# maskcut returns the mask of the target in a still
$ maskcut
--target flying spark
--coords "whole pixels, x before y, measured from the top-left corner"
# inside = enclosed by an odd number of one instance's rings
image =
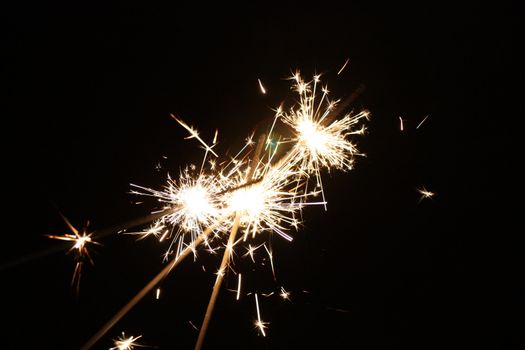
[[[403,131],[404,131],[404,121],[400,115],[399,119],[400,123],[400,130]]]
[[[279,295],[283,300],[290,300],[290,292],[289,292],[284,289],[285,288],[281,286],[281,291]]]
[[[260,79],[258,79],[259,86],[262,93],[262,94],[266,94],[266,90],[263,85]]]
[[[427,116],[425,116],[423,120],[417,125],[416,129],[420,129],[418,128],[426,121],[429,116],[428,114]]]
[[[143,346],[135,342],[137,340],[142,337],[141,335],[134,337],[132,336],[128,338],[125,337],[125,333],[123,332],[122,331],[122,336],[119,338],[114,340],[114,347],[110,348],[110,350],[132,350],[136,347],[140,347]]]
[[[199,331],[199,330],[190,320],[188,321],[189,323],[192,327],[193,328],[197,331]]]
[[[243,257],[247,257],[245,256],[249,255],[252,261],[253,262],[255,263],[254,257],[254,253],[262,244],[256,247],[252,246],[250,245],[252,244],[248,244],[247,253],[244,254]]]
[[[349,63],[350,59],[348,57],[347,59],[343,65],[338,72],[337,75],[340,75],[347,65]]]
[[[217,157],[218,157],[217,153],[214,152],[211,147],[206,144],[199,135],[197,130],[194,129],[172,114],[171,115],[173,119],[174,119],[190,133],[190,136],[187,138],[195,138],[203,145],[206,150],[206,151],[210,152]]]
[[[418,191],[421,195],[420,201],[423,201],[421,200],[429,198],[428,199],[432,198],[435,194],[434,192],[428,191],[423,185],[420,190],[419,188]]]
[[[259,306],[257,293],[255,293],[256,306],[257,314],[257,320],[255,321],[255,325],[259,330],[264,337],[266,336],[265,330],[267,327],[268,322],[265,322],[261,321],[260,312]]]
[[[286,112],[279,109],[277,113],[284,123],[290,126],[295,133],[295,137],[291,139],[294,144],[288,160],[293,164],[297,164],[302,174],[315,174],[317,180],[315,187],[320,188],[323,198],[323,203],[325,198],[320,173],[321,168],[332,169],[349,170],[353,168],[354,156],[365,155],[359,152],[355,143],[349,137],[353,135],[361,135],[365,133],[365,126],[357,127],[363,118],[369,119],[369,112],[365,110],[356,114],[348,113],[340,119],[334,119],[335,111],[338,101],[331,101],[328,97],[328,90],[325,86],[319,89],[320,76],[314,76],[313,81],[305,82],[298,71],[291,78],[294,82],[293,88],[299,95],[299,104]],[[308,186],[304,186],[305,192],[308,193]],[[316,96],[321,89],[320,97]]]
[[[241,276],[242,278],[241,274],[239,274],[238,281],[238,286],[237,291],[236,300],[239,300],[240,296],[241,286]]]

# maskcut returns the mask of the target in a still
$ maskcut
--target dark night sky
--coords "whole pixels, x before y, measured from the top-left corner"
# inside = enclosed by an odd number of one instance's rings
[[[367,87],[353,107],[370,109],[372,116],[366,137],[358,138],[359,148],[367,154],[350,173],[323,174],[329,211],[318,207],[305,209],[304,224],[291,244],[276,237],[273,241],[278,281],[273,282],[268,266],[253,265],[249,259],[239,259],[237,265],[251,291],[267,292],[283,286],[292,292],[292,303],[272,298],[260,298],[263,319],[271,323],[266,338],[259,336],[252,323],[256,316],[253,295],[237,302],[227,288],[235,288],[236,276],[226,277],[204,348],[257,349],[321,348],[442,348],[451,344],[471,348],[474,341],[493,347],[520,343],[517,337],[496,338],[474,325],[499,309],[482,297],[478,276],[483,269],[472,262],[472,238],[479,230],[492,228],[479,193],[491,195],[489,169],[503,144],[496,151],[482,136],[498,109],[489,105],[507,95],[505,84],[491,82],[510,72],[514,23],[511,7],[487,9],[474,5],[461,8],[440,3],[413,6],[301,5],[271,7],[265,3],[240,6],[173,3],[170,7],[139,4],[24,4],[3,12],[8,29],[3,35],[4,77],[12,127],[2,129],[16,140],[3,142],[7,214],[0,251],[2,263],[33,255],[33,259],[2,269],[2,349],[77,349],[162,267],[160,256],[166,247],[153,240],[135,241],[132,236],[106,236],[94,250],[95,266],[86,268],[78,298],[69,285],[74,258],[62,251],[36,258],[58,244],[43,235],[66,232],[57,207],[78,227],[89,220],[93,229],[100,229],[141,216],[152,207],[132,205],[129,182],[160,188],[167,170],[174,175],[188,163],[201,161],[202,151],[168,115],[176,113],[211,139],[219,128],[219,152],[235,152],[259,122],[263,127],[280,101],[294,102],[286,78],[297,67],[307,76],[321,71],[334,97],[346,97],[362,83]],[[161,301],[147,297],[97,344],[96,349],[106,349],[120,332],[143,335],[142,343],[165,349],[192,349],[198,334],[187,321],[200,325],[220,259],[202,253],[196,263],[187,261],[164,282]],[[416,188],[422,185],[437,193],[434,199],[419,202]],[[269,94],[260,95],[256,78],[263,80]],[[335,74],[347,57],[351,62],[340,77]],[[406,119],[406,132],[399,132],[399,115]],[[424,116],[431,115],[419,130],[414,129]],[[164,170],[154,170],[160,160]],[[501,161],[502,172],[510,166]],[[495,274],[492,266],[483,273]]]

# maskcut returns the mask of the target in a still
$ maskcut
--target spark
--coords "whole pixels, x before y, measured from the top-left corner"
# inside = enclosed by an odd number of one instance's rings
[[[429,116],[428,114],[427,116],[425,116],[423,120],[417,125],[416,129],[417,129],[426,121]]]
[[[400,124],[400,130],[403,131],[404,131],[404,121],[401,116],[397,117],[399,118]]]
[[[160,294],[161,290],[162,289],[158,288],[156,290],[156,299],[159,300],[160,298]]]
[[[255,247],[248,243],[247,252],[242,256],[245,257],[248,255],[249,255],[253,263],[254,262],[255,264],[254,255],[255,251],[259,248],[264,245],[264,243],[257,246]]]
[[[255,321],[255,325],[259,330],[264,337],[266,336],[264,329],[268,327],[266,326],[269,323],[261,321],[260,312],[259,306],[257,293],[255,293],[256,306],[257,314],[257,320]]]
[[[348,57],[347,59],[343,65],[338,72],[337,75],[340,75],[345,68],[349,62],[350,59]]]
[[[217,153],[215,153],[212,149],[212,147],[208,146],[200,137],[197,130],[189,126],[181,120],[172,114],[171,113],[172,118],[173,118],[183,127],[191,134],[188,138],[195,138],[203,145],[206,150],[207,151],[218,157]]]
[[[284,289],[285,288],[281,286],[281,291],[279,295],[283,300],[290,300],[290,292],[289,292]]]
[[[260,79],[258,79],[259,86],[262,93],[262,94],[266,94],[266,90],[263,85]]]
[[[432,198],[435,194],[434,192],[428,191],[423,185],[418,191],[421,195],[420,201],[424,200],[422,199]]]
[[[140,347],[141,345],[134,342],[137,340],[141,338],[142,336],[140,335],[136,337],[130,336],[132,337],[127,338],[126,339],[125,334],[126,333],[122,332],[122,336],[119,338],[114,340],[114,347],[110,348],[110,350],[131,350],[135,348],[136,347]]]
[[[157,220],[147,229],[137,232],[125,232],[125,234],[132,235],[139,235],[138,239],[140,240],[149,237],[147,236],[152,236],[156,237],[161,243],[163,241],[169,232],[163,220]]]
[[[191,326],[197,331],[199,331],[199,330],[190,320],[188,321]]]
[[[229,258],[231,259],[233,255],[234,251],[233,250],[235,243],[233,242],[228,242],[225,247],[225,253],[228,254]]]
[[[271,265],[272,273],[275,281],[275,279],[276,279],[273,260],[273,255],[271,251],[266,246],[266,244],[264,244],[264,247],[269,257],[269,258]]]
[[[61,214],[64,221],[72,233],[73,234],[53,235],[47,235],[48,238],[54,239],[73,242],[72,246],[68,252],[75,250],[77,254],[75,258],[76,262],[71,283],[72,285],[76,285],[76,291],[79,292],[80,281],[83,267],[85,260],[89,261],[91,265],[94,265],[93,261],[89,253],[88,244],[94,244],[99,245],[101,244],[91,239],[92,233],[87,234],[85,228],[81,234],[69,221],[65,216]]]
[[[237,291],[236,300],[239,300],[240,296],[241,286],[241,276],[242,278],[241,274],[239,274],[238,281],[238,286]]]
[[[225,269],[219,268],[215,274],[217,276],[217,280],[218,280],[224,276],[225,274]]]
[[[261,295],[265,297],[269,297],[273,295],[275,293],[273,292],[269,292],[271,293],[268,293],[264,294],[266,293],[261,293]]]

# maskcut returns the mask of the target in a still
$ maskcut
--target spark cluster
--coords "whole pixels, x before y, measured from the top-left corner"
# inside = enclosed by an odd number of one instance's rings
[[[140,335],[135,337],[134,336],[126,337],[124,332],[122,332],[122,336],[114,340],[114,347],[113,347],[108,350],[132,350],[136,347],[141,347],[141,345],[135,342],[139,339],[143,336]]]
[[[266,137],[257,144],[253,140],[253,135],[248,137],[244,146],[240,151],[228,160],[221,161],[214,149],[217,141],[217,131],[211,146],[206,143],[197,130],[175,116],[176,121],[189,132],[188,138],[194,138],[201,144],[205,152],[200,171],[194,165],[182,171],[178,179],[168,178],[167,184],[159,190],[132,184],[134,194],[154,197],[162,206],[156,210],[162,214],[150,227],[140,232],[141,238],[155,236],[161,241],[171,239],[165,258],[173,254],[177,258],[199,235],[205,228],[215,225],[213,239],[205,239],[205,243],[213,253],[224,246],[212,247],[214,238],[220,243],[234,227],[240,229],[241,237],[237,241],[229,239],[224,251],[226,263],[217,270],[217,281],[221,281],[230,266],[229,261],[237,244],[252,239],[265,232],[274,233],[288,241],[293,239],[290,230],[297,230],[301,222],[301,210],[307,205],[327,205],[321,180],[321,171],[335,169],[346,171],[352,169],[355,156],[361,155],[353,139],[353,135],[363,135],[366,129],[360,122],[370,116],[367,111],[346,114],[338,119],[337,100],[330,100],[327,86],[321,86],[320,75],[315,75],[311,81],[305,81],[297,71],[291,78],[293,82],[292,89],[299,95],[298,102],[286,110],[282,106],[276,109],[275,117]],[[272,252],[264,243],[255,247],[247,242],[247,254],[254,260],[254,251],[263,245],[271,262],[272,271],[275,277]],[[272,140],[273,129],[278,122],[290,129],[289,136]],[[256,326],[264,336],[266,323],[261,321],[257,295],[257,317]],[[280,295],[283,300],[289,300],[289,293],[282,287]],[[258,145],[266,140],[264,152],[256,151],[254,145]],[[242,278],[238,276],[237,300],[240,295]],[[315,186],[308,186],[312,175],[316,181]],[[259,84],[262,93],[267,93],[259,79]],[[205,161],[210,154],[218,158]],[[314,200],[320,193],[323,200]]]
[[[218,135],[216,131],[211,144],[207,143],[198,131],[178,117],[171,115],[189,134],[188,139],[196,139],[205,151],[200,168],[191,165],[183,169],[175,179],[168,174],[166,183],[159,189],[131,183],[131,194],[153,198],[157,203],[149,218],[150,226],[135,232],[125,232],[138,235],[140,239],[153,236],[161,242],[169,242],[164,258],[171,261],[140,293],[127,304],[84,346],[85,350],[95,342],[184,258],[193,252],[195,257],[197,245],[204,244],[211,253],[224,248],[221,266],[216,272],[217,278],[196,348],[200,349],[218,291],[223,278],[232,266],[229,261],[233,258],[234,248],[242,246],[247,250],[244,256],[249,256],[255,262],[254,256],[257,249],[264,247],[275,279],[273,253],[270,245],[254,243],[256,238],[276,234],[288,241],[293,241],[290,231],[298,229],[302,221],[302,209],[308,205],[327,205],[321,179],[321,171],[335,169],[344,171],[352,169],[355,157],[363,154],[359,152],[353,136],[365,134],[365,128],[360,121],[369,117],[368,110],[339,116],[338,100],[330,100],[327,86],[321,86],[321,75],[315,75],[311,81],[305,81],[298,71],[291,77],[293,90],[299,97],[291,107],[277,107],[273,122],[268,131],[260,137],[258,142],[254,142],[253,134],[246,138],[245,144],[235,155],[221,158],[215,149]],[[79,275],[83,260],[91,261],[86,245],[93,242],[90,234],[80,233],[66,221],[73,234],[49,237],[75,242],[71,249],[76,249],[79,260],[77,267]],[[142,336],[127,338],[123,335],[115,340],[113,350],[130,350],[139,345],[135,342]],[[269,323],[262,320],[257,292],[255,295],[257,319],[254,325],[264,337]],[[273,129],[278,123],[290,130],[286,136],[274,138]],[[290,300],[290,293],[282,287],[276,294],[283,300]],[[240,299],[243,279],[239,273],[235,299]],[[261,93],[266,94],[267,90],[258,78]],[[156,299],[160,298],[160,288],[156,288]],[[313,177],[315,181],[314,187],[308,184]],[[260,294],[267,298],[275,293]],[[348,64],[348,59],[338,73]],[[241,236],[236,239],[238,230]],[[223,243],[226,237],[229,243]],[[321,193],[322,199],[317,199]]]
[[[298,228],[301,209],[306,205],[326,205],[320,176],[322,169],[351,170],[356,155],[361,155],[351,136],[365,133],[364,126],[358,126],[362,118],[368,118],[369,113],[365,111],[355,114],[347,114],[338,120],[334,114],[338,101],[330,101],[327,86],[321,87],[320,75],[315,75],[312,81],[306,82],[297,71],[292,77],[294,90],[299,96],[298,102],[285,113],[281,107],[277,109],[274,122],[268,134],[269,141],[276,122],[280,122],[291,128],[291,136],[276,143],[276,147],[266,147],[266,151],[253,166],[254,140],[249,136],[244,147],[230,160],[217,164],[215,160],[208,161],[210,170],[204,168],[205,160],[200,170],[186,168],[176,180],[169,177],[166,185],[160,190],[134,185],[132,193],[155,197],[163,206],[158,210],[166,213],[148,228],[140,233],[142,237],[153,235],[162,241],[168,237],[172,240],[166,256],[173,253],[177,255],[206,228],[214,222],[221,221],[215,231],[215,237],[227,232],[233,224],[235,216],[239,214],[244,241],[263,232],[274,232],[289,241],[293,240],[288,230]],[[213,149],[216,143],[217,132],[211,147],[199,135],[198,131],[181,120],[174,117],[189,133],[189,138],[196,138],[206,151],[205,159],[209,153],[217,156]],[[277,160],[277,150],[291,144],[286,155]],[[311,174],[315,175],[317,182],[313,189],[308,188],[308,180]],[[322,202],[313,200],[320,192],[323,196]],[[246,179],[248,172],[252,173],[251,181]]]
[[[89,253],[88,246],[90,244],[94,244],[98,245],[100,244],[92,239],[92,233],[87,233],[85,227],[81,232],[71,224],[65,216],[62,217],[64,221],[72,233],[73,234],[53,235],[47,235],[48,238],[72,242],[73,244],[68,253],[73,251],[76,253],[75,258],[76,262],[71,284],[74,285],[77,293],[79,292],[80,282],[83,266],[86,261],[93,265],[93,261]]]

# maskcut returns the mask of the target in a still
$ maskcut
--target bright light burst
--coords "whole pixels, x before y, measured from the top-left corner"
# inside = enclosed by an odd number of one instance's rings
[[[158,237],[160,242],[166,238],[173,239],[168,252],[171,252],[172,244],[178,241],[176,255],[180,253],[188,243],[193,241],[205,228],[211,225],[218,219],[219,207],[214,195],[219,189],[215,178],[201,173],[197,177],[193,177],[193,171],[187,168],[180,174],[178,181],[172,179],[168,175],[168,182],[161,191],[132,184],[137,190],[133,190],[132,193],[154,197],[165,206],[159,211],[166,212],[161,218],[155,221],[151,227],[140,233],[142,237],[152,235]]]
[[[122,332],[122,336],[117,339],[114,340],[114,347],[113,347],[108,350],[132,350],[136,347],[140,347],[143,346],[135,342],[143,336],[140,335],[136,337],[131,336],[127,338],[126,337],[124,332]]]
[[[240,216],[240,224],[244,231],[243,240],[265,231],[277,233],[288,241],[293,239],[287,232],[290,227],[297,228],[300,221],[297,214],[305,204],[326,204],[320,174],[321,168],[351,169],[354,161],[353,157],[360,154],[349,136],[355,134],[364,134],[364,125],[358,129],[357,125],[362,118],[368,118],[368,112],[364,111],[354,115],[349,113],[337,121],[333,115],[338,101],[329,101],[327,87],[320,88],[320,75],[315,75],[312,81],[305,82],[298,71],[293,76],[293,88],[299,95],[299,103],[286,113],[279,107],[269,137],[277,120],[281,120],[293,129],[294,136],[277,143],[257,164],[253,172],[254,183],[246,184],[246,175],[250,170],[249,154],[253,143],[252,136],[247,139],[247,143],[227,164],[211,162],[211,175],[205,175],[202,171],[196,176],[186,168],[177,182],[168,178],[168,184],[161,191],[136,185],[133,193],[152,196],[166,205],[161,209],[167,212],[149,228],[140,233],[144,236],[154,235],[161,240],[172,237],[172,244],[178,240],[176,256],[208,226],[224,216],[224,224],[216,230],[216,234],[230,230],[237,212]],[[197,131],[181,120],[174,117],[190,134],[189,138],[196,138],[203,146],[207,153],[217,154],[211,149],[216,143],[215,137],[212,146],[208,146],[199,136]],[[282,162],[275,162],[274,158],[280,143],[293,143],[292,147]],[[317,181],[313,191],[308,188],[308,174],[315,174]],[[324,196],[321,201],[311,203],[308,199],[320,193]],[[172,251],[170,246],[166,256]]]
[[[75,242],[68,252],[75,251],[76,253],[75,259],[76,263],[72,279],[71,284],[76,286],[76,290],[78,294],[83,266],[86,260],[93,265],[93,261],[89,253],[88,244],[95,244],[99,245],[99,243],[94,241],[91,237],[92,233],[87,233],[85,228],[81,234],[69,221],[63,214],[62,217],[66,224],[73,234],[53,235],[47,235],[48,238],[73,242]]]
[[[435,193],[428,190],[423,186],[417,191],[421,194],[420,201],[421,201],[428,198],[428,199],[432,198],[435,194]]]
[[[317,96],[320,82],[320,76],[316,75],[311,82],[305,82],[298,71],[291,77],[294,81],[293,89],[299,94],[299,101],[298,105],[290,109],[288,113],[279,110],[277,117],[292,128],[295,133],[294,142],[294,160],[300,164],[301,170],[311,173],[316,173],[322,168],[348,170],[352,168],[354,155],[363,155],[358,152],[356,145],[349,139],[349,135],[364,134],[365,126],[357,127],[361,119],[369,117],[369,112],[365,111],[355,114],[346,114],[342,119],[334,120],[333,114],[339,101],[331,101],[328,97],[329,92],[327,87],[322,87],[320,97]]]
[[[260,181],[252,185],[240,188],[234,191],[226,193],[224,200],[227,205],[224,210],[231,213],[240,213],[240,223],[244,230],[243,240],[245,241],[250,234],[253,238],[259,232],[267,231],[277,233],[288,241],[292,241],[292,237],[286,233],[290,226],[297,221],[295,214],[301,209],[302,203],[292,201],[296,194],[292,191],[285,190],[287,185],[286,180],[281,178],[280,173],[270,170],[264,175]]]
[[[290,300],[290,295],[291,293],[285,290],[284,287],[281,286],[281,291],[279,295],[283,300]]]
[[[296,183],[304,183],[302,193],[306,195],[318,194],[309,190],[308,182],[309,174],[315,174],[316,183],[314,187],[321,193],[326,210],[326,202],[320,172],[323,168],[328,170],[333,169],[348,170],[352,169],[355,155],[365,156],[358,151],[356,144],[349,137],[353,135],[361,135],[365,133],[365,125],[359,126],[360,122],[363,118],[368,119],[370,113],[365,110],[356,114],[350,113],[345,115],[340,119],[336,119],[338,113],[336,109],[338,101],[330,101],[328,88],[319,86],[321,82],[320,75],[315,75],[311,81],[306,82],[297,71],[291,78],[294,82],[292,89],[299,94],[299,102],[286,112],[282,107],[277,108],[274,122],[270,130],[270,135],[276,122],[280,119],[293,130],[294,136],[280,143],[293,143],[284,163],[288,167],[293,166],[297,175],[295,179]]]

